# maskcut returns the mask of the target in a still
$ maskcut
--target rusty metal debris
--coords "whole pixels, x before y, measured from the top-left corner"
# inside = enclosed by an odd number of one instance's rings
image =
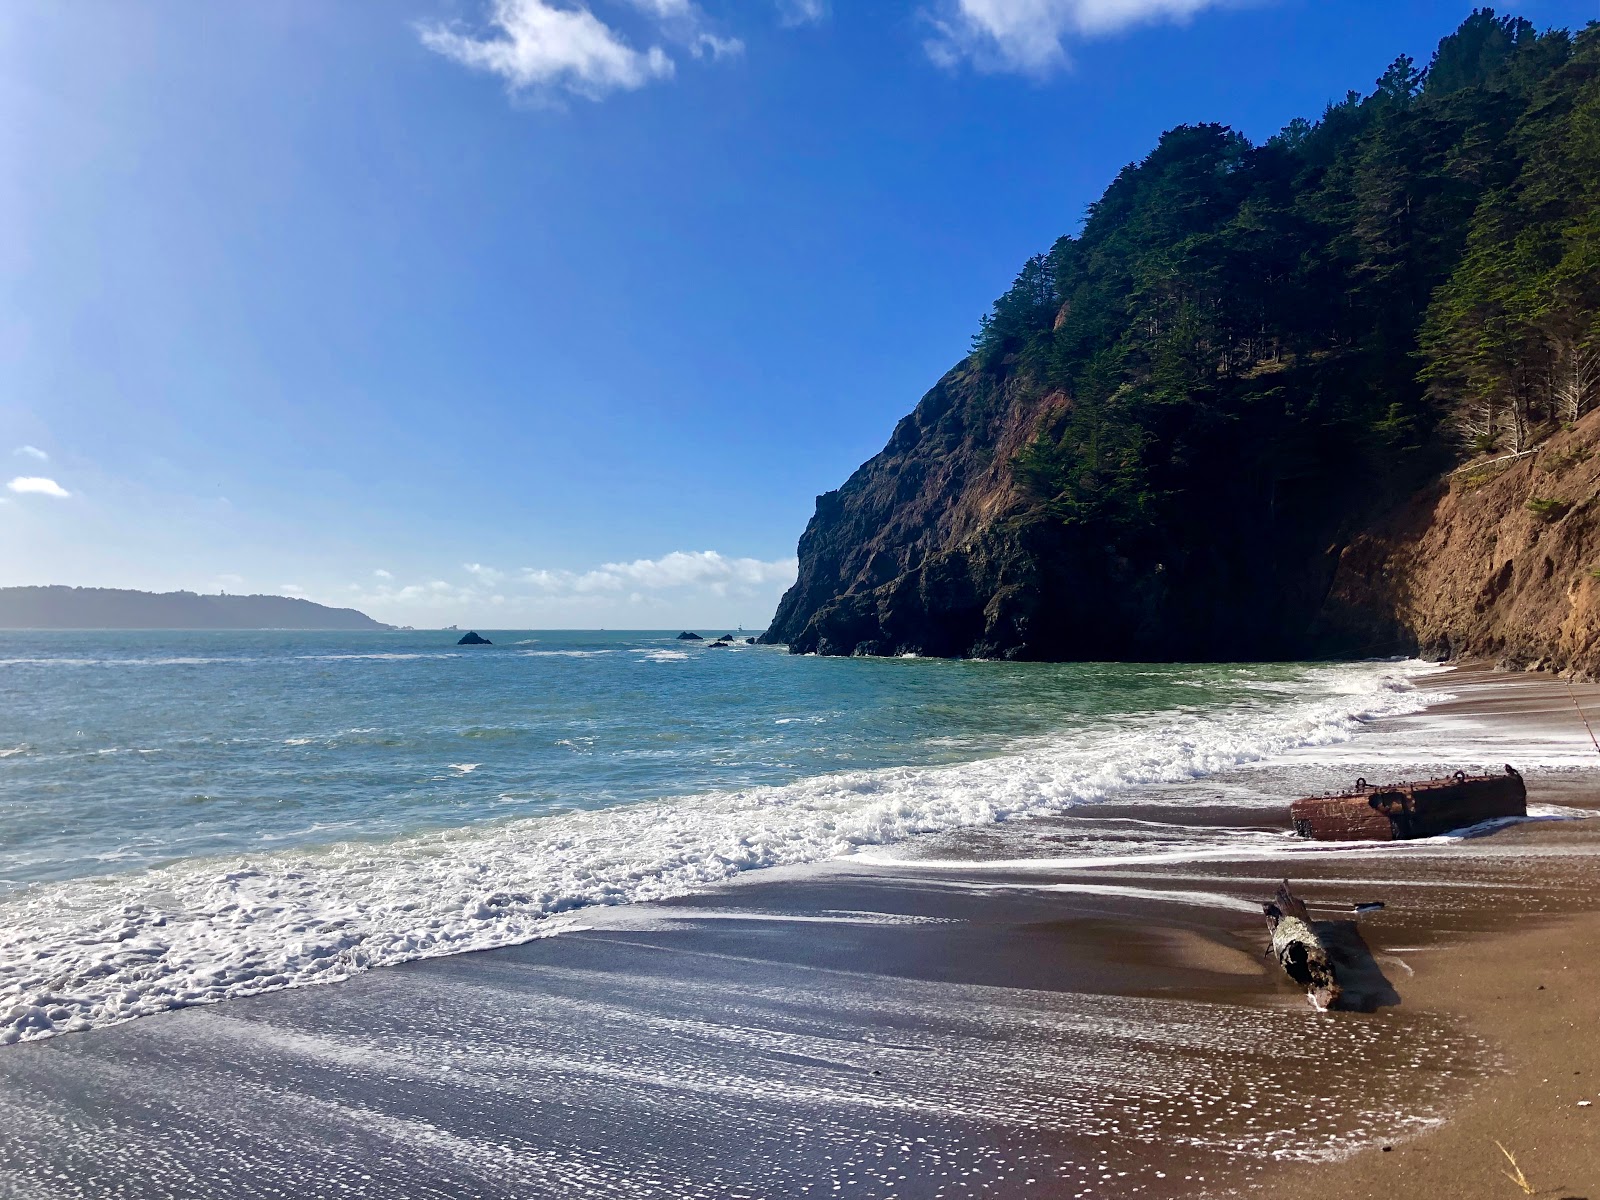
[[[1367,840],[1400,840],[1434,836],[1496,818],[1526,816],[1526,787],[1522,776],[1508,764],[1504,774],[1469,776],[1462,772],[1440,779],[1370,786],[1365,779],[1358,779],[1354,788],[1342,794],[1297,799],[1289,811],[1295,832],[1301,837],[1332,841]]]

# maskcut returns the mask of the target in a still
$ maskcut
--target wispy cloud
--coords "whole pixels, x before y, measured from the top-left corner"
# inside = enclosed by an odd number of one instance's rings
[[[819,23],[829,17],[830,7],[828,0],[777,0],[780,23],[786,27],[791,27]]]
[[[418,27],[424,46],[462,65],[499,76],[513,93],[551,94],[562,92],[597,100],[613,92],[634,90],[675,75],[676,63],[661,43],[638,48],[618,29],[578,0],[490,0],[484,28],[476,31],[434,23]],[[696,59],[723,59],[744,52],[741,40],[716,33],[694,0],[614,0],[633,9],[651,27],[653,40],[681,47]]]
[[[389,580],[393,578],[392,572],[381,568],[373,571],[374,577],[385,580]]]
[[[619,33],[582,7],[561,7],[543,0],[492,0],[486,36],[472,36],[457,29],[438,25],[425,26],[419,31],[424,46],[460,64],[500,76],[511,90],[559,89],[595,100],[615,90],[633,90],[674,73],[673,61],[659,45],[641,51],[629,46]]]
[[[775,604],[778,596],[796,577],[797,561],[791,558],[769,561],[706,551],[676,551],[657,558],[608,563],[586,570],[530,568],[511,570],[470,562],[461,568],[469,578],[461,582],[439,579],[401,585],[386,572],[373,584],[354,583],[346,586],[344,602],[404,619],[436,614],[450,620],[472,619],[470,614],[499,609],[533,621],[543,614],[564,614],[563,619],[606,623],[608,614],[639,607],[702,613],[722,600],[753,616]]]
[[[20,494],[37,494],[63,499],[71,497],[71,493],[54,480],[49,478],[33,476],[20,476],[10,480],[7,486],[10,491]]]
[[[48,453],[37,447],[30,445],[24,445],[17,448],[14,452],[16,454],[34,458],[40,461],[48,461],[49,457]]]
[[[931,59],[942,66],[953,67],[967,60],[981,70],[1013,72],[1037,76],[1045,76],[1069,62],[1064,41],[1072,36],[1088,38],[1110,34],[1135,25],[1165,20],[1184,20],[1205,9],[1218,6],[1225,0],[952,0],[929,15],[937,33],[924,45]]]
[[[710,550],[695,552],[676,551],[656,559],[641,559],[630,562],[609,563],[585,572],[528,568],[521,571],[520,581],[546,592],[579,595],[622,592],[640,589],[655,591],[694,587],[722,597],[737,589],[751,590],[776,584],[786,585],[794,580],[798,568],[796,559],[766,561],[749,558],[730,558]]]

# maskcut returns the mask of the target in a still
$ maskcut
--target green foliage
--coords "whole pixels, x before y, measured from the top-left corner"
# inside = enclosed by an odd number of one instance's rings
[[[1145,160],[1125,167],[1089,211],[1081,232],[1031,260],[981,323],[972,362],[1011,386],[1061,392],[1068,398],[1013,463],[1017,479],[1041,509],[1072,525],[1106,528],[1120,545],[1173,543],[1223,519],[1272,525],[1286,499],[1357,476],[1366,482],[1414,480],[1454,459],[1463,440],[1477,450],[1522,449],[1554,409],[1545,398],[1558,361],[1579,369],[1585,347],[1600,350],[1600,25],[1575,37],[1482,9],[1441,42],[1426,71],[1401,55],[1366,96],[1351,92],[1315,120],[1297,119],[1259,147],[1223,125],[1184,126],[1167,132]]]
[[[1442,40],[1432,59],[1426,75],[1425,92],[1429,97],[1440,97],[1466,89],[1489,85],[1516,56],[1518,50],[1537,40],[1537,34],[1531,22],[1521,18],[1497,17],[1493,9],[1480,9],[1473,12],[1457,31]]]
[[[1526,508],[1542,521],[1551,522],[1558,520],[1570,510],[1570,503],[1556,499],[1550,498],[1531,497],[1526,503]]]
[[[1578,443],[1563,451],[1548,453],[1540,457],[1539,464],[1540,468],[1544,473],[1553,474],[1588,461],[1593,456],[1594,450],[1586,444]]]

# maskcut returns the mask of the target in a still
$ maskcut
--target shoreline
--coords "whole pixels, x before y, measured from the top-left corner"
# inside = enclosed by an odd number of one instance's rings
[[[1495,835],[1533,858],[1568,851],[1581,860],[1591,886],[1574,897],[1571,911],[1511,912],[1458,929],[1448,918],[1421,919],[1426,945],[1407,959],[1406,1004],[1458,1016],[1502,1055],[1498,1067],[1460,1096],[1441,1125],[1420,1135],[1367,1146],[1337,1161],[1273,1173],[1258,1194],[1277,1200],[1307,1200],[1332,1194],[1357,1200],[1522,1192],[1505,1174],[1520,1169],[1536,1194],[1577,1198],[1600,1193],[1600,1041],[1593,1034],[1600,1011],[1600,964],[1592,952],[1600,943],[1600,830],[1585,822],[1567,825],[1526,824]],[[1545,675],[1506,676],[1472,665],[1430,684],[1466,694],[1430,712],[1540,731],[1561,715],[1576,723],[1600,701],[1593,686],[1571,688]],[[1559,802],[1600,815],[1600,778],[1583,773],[1566,780],[1543,779],[1529,803],[1557,794]],[[1541,886],[1548,871],[1530,881]]]
[[[1113,1196],[1475,1194],[1501,1178],[1490,1131],[1514,1151],[1536,1185],[1595,1191],[1582,1165],[1599,1159],[1600,1063],[1594,1064],[1594,1107],[1582,1110],[1542,1074],[1562,1021],[1593,1020],[1593,969],[1573,960],[1555,977],[1561,945],[1591,945],[1600,927],[1600,832],[1589,821],[1533,821],[1478,838],[1392,849],[1283,848],[1285,790],[1313,792],[1431,731],[1428,753],[1500,750],[1578,723],[1559,682],[1465,670],[1420,681],[1460,698],[1373,727],[1323,762],[1297,755],[1181,785],[1157,785],[1055,816],[923,837],[889,852],[754,873],[689,897],[578,914],[585,930],[517,946],[385,967],[340,983],[247,997],[0,1050],[1,1196],[108,1196],[137,1169],[153,1195],[296,1195],[308,1176],[360,1196],[640,1195]],[[1318,1014],[1263,962],[1259,905],[1283,871],[1322,914],[1379,898],[1389,906],[1359,924],[1392,997],[1368,1013]],[[1600,776],[1575,755],[1567,769],[1530,773],[1530,802],[1600,812]],[[1508,981],[1539,972],[1542,1007],[1520,1004]],[[1084,846],[1141,851],[1141,856],[1085,866]],[[1160,856],[1164,825],[1181,830],[1190,852]],[[1193,852],[1194,835],[1213,832],[1217,854]],[[1230,852],[1243,832],[1263,853]],[[1579,690],[1600,711],[1600,688]]]

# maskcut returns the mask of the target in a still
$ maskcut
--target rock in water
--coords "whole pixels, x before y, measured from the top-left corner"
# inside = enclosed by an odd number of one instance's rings
[[[677,640],[696,641],[700,641],[704,640],[701,635],[689,631],[685,631],[677,635]]]
[[[469,632],[459,639],[456,645],[493,645],[491,641],[482,637],[475,632]]]

